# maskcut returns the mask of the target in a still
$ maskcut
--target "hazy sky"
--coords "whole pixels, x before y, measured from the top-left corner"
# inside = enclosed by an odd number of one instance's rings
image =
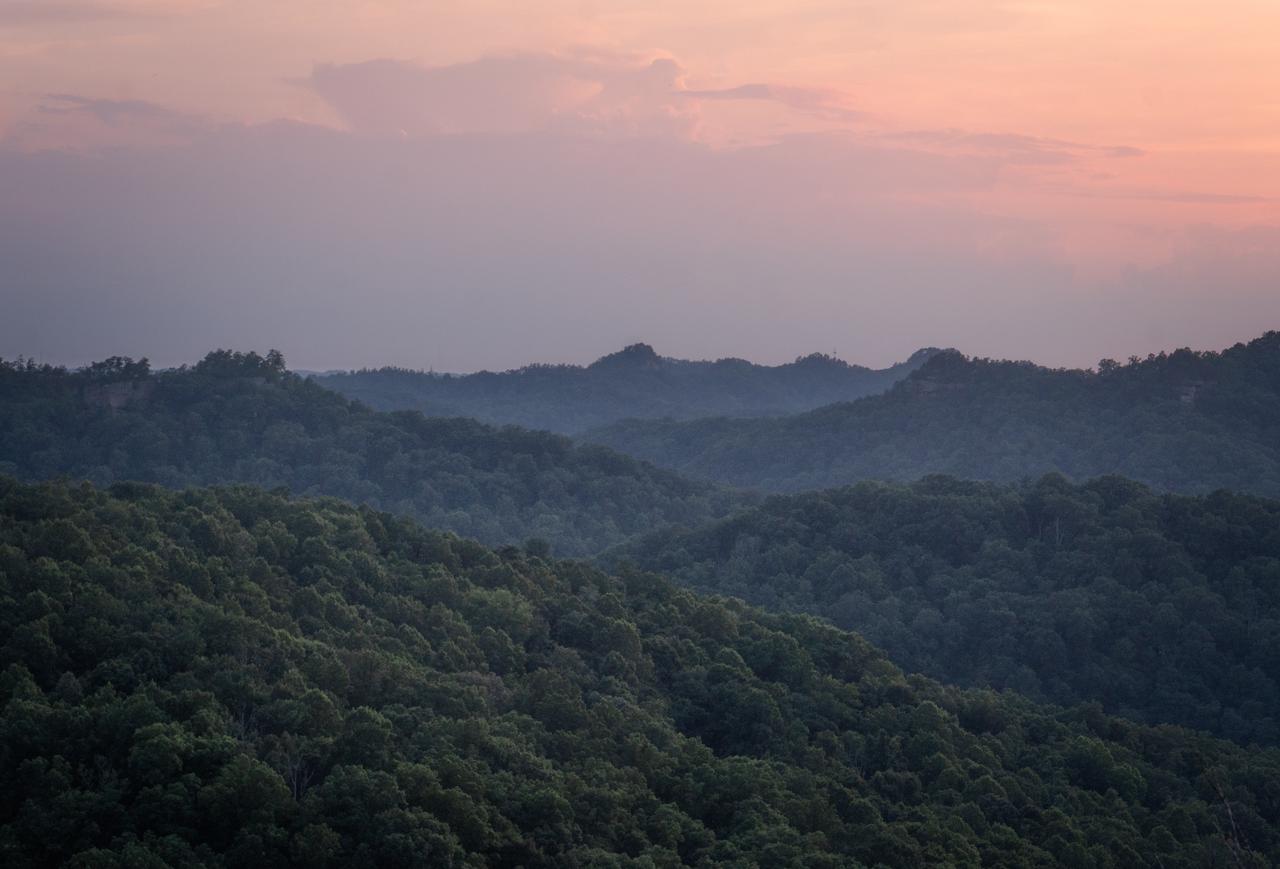
[[[190,361],[214,346],[282,350],[295,368],[394,364],[449,370],[511,367],[531,361],[585,361],[640,339],[668,355],[702,358],[733,355],[776,363],[817,349],[869,364],[887,364],[926,344],[1071,366],[1168,347],[1220,348],[1280,326],[1280,5],[1274,0],[1009,2],[976,0],[437,2],[359,0],[0,0],[0,353],[77,364],[112,354],[147,355],[158,365]]]

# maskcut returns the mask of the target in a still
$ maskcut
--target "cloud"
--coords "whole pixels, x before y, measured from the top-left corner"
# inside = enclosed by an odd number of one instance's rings
[[[1012,133],[979,132],[951,129],[941,130],[914,130],[881,134],[888,141],[955,152],[997,154],[1001,155],[1011,162],[1034,164],[1068,163],[1085,158],[1123,158],[1144,156],[1145,152],[1137,147],[1089,144],[1074,141]]]
[[[319,64],[302,83],[329,104],[353,132],[418,136],[475,132],[509,132],[556,129],[588,133],[654,137],[693,137],[701,120],[700,103],[755,100],[843,125],[863,117],[849,105],[848,97],[840,91],[764,83],[751,83],[724,89],[693,89],[686,86],[684,68],[669,57],[652,58],[595,52],[498,54],[469,62],[442,66],[425,66],[394,59],[377,59],[357,64]]]
[[[688,89],[679,92],[685,98],[716,101],[751,100],[772,102],[797,110],[833,120],[848,121],[861,121],[866,119],[866,114],[850,107],[848,94],[834,89],[779,85],[764,83],[750,83],[734,87],[718,89]]]
[[[0,5],[0,27],[7,27],[47,24],[60,24],[171,16],[211,5],[211,0],[4,0]]]
[[[119,100],[89,97],[72,94],[47,94],[38,111],[52,115],[65,115],[82,114],[90,116],[110,126],[134,125],[144,124],[186,129],[203,126],[192,116],[169,109],[158,104],[140,100]]]
[[[24,114],[5,131],[3,142],[8,146],[28,150],[48,148],[63,150],[89,150],[105,147],[150,147],[188,143],[215,128],[209,119],[181,112],[145,100],[120,100],[59,93],[43,95],[30,111]]]
[[[1091,198],[1139,200],[1158,202],[1181,203],[1198,205],[1213,204],[1231,205],[1240,204],[1263,204],[1277,201],[1274,197],[1220,193],[1199,191],[1142,189],[1091,189],[1077,189],[1066,191],[1072,195]]]
[[[599,132],[622,131],[634,134],[664,134],[689,131],[694,119],[675,94],[683,72],[673,60],[662,58],[645,61],[596,53],[576,55],[530,54],[489,56],[466,63],[430,67],[387,58],[352,64],[326,64],[315,67],[303,84],[327,102],[353,131],[378,134],[397,133],[413,136],[483,132],[516,132],[568,127]]]

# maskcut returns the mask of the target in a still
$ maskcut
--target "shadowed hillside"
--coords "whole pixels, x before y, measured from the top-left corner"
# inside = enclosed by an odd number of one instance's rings
[[[690,523],[722,514],[735,500],[708,484],[693,483],[601,447],[576,445],[564,437],[512,428],[495,428],[466,419],[428,419],[414,412],[378,413],[286,371],[281,357],[218,351],[192,367],[155,373],[145,363],[116,358],[75,372],[27,363],[0,363],[0,470],[31,480],[63,475],[104,483],[126,479],[156,482],[172,487],[237,482],[286,487],[296,493],[332,495],[414,516],[429,524],[492,542],[519,542],[533,536],[547,540],[560,555],[586,555],[638,533],[671,523]]]
[[[625,550],[640,565],[663,571],[697,590],[733,595],[771,608],[815,613],[863,634],[904,668],[957,684],[1016,690],[1033,698],[1067,704],[1096,700],[1108,711],[1151,723],[1168,722],[1208,730],[1242,742],[1280,743],[1280,502],[1224,492],[1205,497],[1160,495],[1123,478],[1103,478],[1078,487],[1052,475],[1032,484],[1010,487],[935,477],[907,486],[866,483],[839,490],[771,498],[758,508],[686,533],[660,533]]]

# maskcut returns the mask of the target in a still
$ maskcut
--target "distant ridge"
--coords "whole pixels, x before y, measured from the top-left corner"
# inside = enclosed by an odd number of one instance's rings
[[[1012,481],[1056,471],[1075,479],[1118,473],[1165,490],[1200,493],[1222,488],[1280,496],[1280,332],[1269,332],[1254,341],[1219,352],[1176,351],[1132,359],[1126,364],[1104,359],[1095,370],[1050,369],[1030,363],[969,358],[954,350],[934,352],[886,393],[781,418],[751,420],[623,421],[591,431],[585,438],[693,476],[772,491],[790,492],[841,485],[867,479],[911,481],[935,472],[976,479]]]
[[[560,435],[489,426],[468,419],[427,419],[413,412],[376,412],[287,371],[281,355],[216,351],[194,366],[155,373],[146,362],[116,357],[77,371],[0,359],[0,473],[28,480],[68,475],[104,485],[122,480],[147,481],[175,487],[245,483],[373,505],[493,544],[521,543],[532,537],[551,544],[557,555],[583,556],[669,523],[692,524],[724,514],[739,498],[708,484],[691,482],[603,448],[576,444]]]
[[[508,371],[454,375],[389,368],[314,375],[315,382],[381,410],[416,409],[429,416],[465,416],[495,424],[511,424],[569,434],[631,418],[688,420],[708,416],[754,417],[795,413],[883,392],[926,362],[937,350],[931,347],[915,352],[907,361],[879,370],[853,365],[828,354],[813,353],[782,365],[766,366],[733,357],[697,362],[660,356],[648,343],[635,343],[586,365],[532,365]]]
[[[661,366],[662,359],[650,345],[643,343],[636,343],[625,347],[620,351],[601,357],[588,366],[588,370],[596,370],[624,368],[634,369],[639,368],[657,368]]]

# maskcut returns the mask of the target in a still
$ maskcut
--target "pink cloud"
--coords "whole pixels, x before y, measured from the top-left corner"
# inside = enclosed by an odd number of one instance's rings
[[[676,62],[662,58],[645,62],[597,54],[591,55],[518,54],[487,57],[467,63],[430,67],[387,58],[352,64],[317,66],[303,83],[335,109],[353,132],[400,133],[417,136],[446,133],[527,131],[567,126],[606,131],[620,129],[632,133],[687,132],[694,118],[674,95],[682,72]]]
[[[863,121],[867,119],[866,113],[852,108],[848,94],[836,89],[779,85],[764,83],[750,83],[733,87],[718,89],[692,89],[681,91],[683,97],[701,100],[751,100],[776,103],[803,112],[812,114],[835,121]]]
[[[2,141],[10,147],[28,150],[52,149],[85,151],[107,147],[150,147],[188,143],[213,130],[215,126],[211,121],[143,100],[117,100],[70,94],[47,94],[40,98],[26,111],[19,114],[7,127]]]
[[[978,132],[965,130],[948,129],[944,130],[913,130],[880,134],[884,140],[903,144],[968,153],[1002,154],[1013,163],[1065,163],[1084,158],[1106,157],[1110,158],[1139,157],[1146,153],[1141,149],[1129,146],[1099,145],[1066,140],[1013,133]]]
[[[379,59],[356,64],[318,65],[302,83],[326,101],[353,131],[415,135],[470,132],[512,132],[551,128],[645,137],[692,136],[699,125],[701,102],[759,101],[842,125],[863,117],[849,106],[848,96],[835,90],[760,83],[720,89],[691,89],[686,86],[684,69],[676,60],[664,57],[653,59],[597,51],[559,54],[533,53],[488,56],[471,62],[430,67],[397,60]]]

